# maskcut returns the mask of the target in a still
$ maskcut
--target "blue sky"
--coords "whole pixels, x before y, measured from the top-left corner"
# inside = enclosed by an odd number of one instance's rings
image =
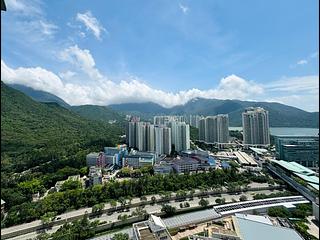
[[[105,105],[115,103],[153,101],[168,107],[184,103],[195,97],[218,98],[222,99],[231,98],[244,100],[275,101],[298,107],[310,111],[318,111],[319,77],[318,0],[248,1],[226,0],[178,1],[171,0],[135,1],[131,0],[115,1],[80,1],[6,0],[7,12],[1,12],[2,28],[1,78],[4,82],[25,84],[36,89],[48,91],[57,95],[73,105],[86,104],[94,104]]]

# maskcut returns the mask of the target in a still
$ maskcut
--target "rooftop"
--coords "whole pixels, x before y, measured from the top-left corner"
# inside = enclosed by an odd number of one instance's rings
[[[290,162],[282,160],[273,160],[271,161],[290,171],[307,176],[314,176],[316,173],[310,169],[303,166],[295,162]]]
[[[248,240],[271,240],[269,239],[276,240],[283,240],[287,239],[294,240],[304,240],[294,229],[271,225],[262,221],[255,216],[249,218],[246,216],[241,216],[237,214],[235,218],[236,219],[236,223],[239,227],[239,233],[243,239]]]

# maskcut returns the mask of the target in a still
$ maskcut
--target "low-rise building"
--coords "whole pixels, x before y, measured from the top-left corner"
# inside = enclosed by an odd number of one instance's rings
[[[153,170],[154,168],[154,173],[157,174],[171,174],[169,173],[173,172],[173,168],[171,164],[165,163],[160,162],[160,164],[154,165]]]
[[[133,240],[170,240],[172,239],[170,234],[167,229],[165,224],[164,223],[161,218],[154,215],[150,215],[150,217],[148,221],[141,222],[133,224]]]
[[[153,166],[155,163],[156,158],[156,154],[152,152],[145,152],[133,151],[128,155],[123,158],[123,167],[130,167],[137,168],[145,166]]]
[[[173,168],[175,169],[177,173],[179,173],[190,172],[199,170],[200,165],[199,161],[198,161],[195,159],[187,157],[181,157],[183,158],[178,158],[173,160],[172,163]]]
[[[244,214],[240,214],[236,213],[235,216],[227,217],[222,220],[219,224],[214,222],[206,227],[204,229],[205,236],[201,236],[195,235],[189,236],[189,240],[222,240],[226,239],[231,240],[273,240],[283,240],[287,239],[294,240],[304,240],[294,229],[283,226],[278,222],[272,219],[267,216],[263,216]]]
[[[296,162],[304,166],[312,169],[317,170],[319,166],[319,136],[275,136],[276,155],[277,159],[279,159],[291,162],[292,161]]]
[[[102,173],[101,168],[100,168],[93,166],[91,168],[90,166],[89,173],[89,179],[90,185],[93,185],[102,184]]]
[[[89,153],[86,157],[86,162],[88,167],[95,166],[96,166],[98,157],[99,155],[99,153],[95,153],[95,152],[93,153]]]

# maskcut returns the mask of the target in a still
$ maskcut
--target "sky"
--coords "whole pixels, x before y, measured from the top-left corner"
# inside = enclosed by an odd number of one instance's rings
[[[194,98],[238,99],[243,100],[278,102],[310,111],[319,111],[319,4],[317,0],[273,0],[265,1],[247,0],[243,1],[233,0],[180,0],[134,0],[53,1],[31,0],[6,0],[7,12],[1,11],[1,80],[7,83],[21,84],[57,95],[72,105],[94,104],[105,105],[120,103],[153,101],[165,107],[183,104]]]

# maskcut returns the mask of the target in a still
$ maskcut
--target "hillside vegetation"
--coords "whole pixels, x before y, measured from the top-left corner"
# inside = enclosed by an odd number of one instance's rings
[[[1,165],[6,170],[21,171],[50,160],[61,161],[75,161],[79,152],[83,152],[76,161],[86,161],[83,158],[83,153],[95,148],[101,148],[106,145],[115,145],[119,140],[119,135],[123,134],[122,129],[118,126],[112,125],[105,123],[86,119],[73,112],[54,103],[40,103],[33,100],[24,94],[7,86],[1,81]]]

